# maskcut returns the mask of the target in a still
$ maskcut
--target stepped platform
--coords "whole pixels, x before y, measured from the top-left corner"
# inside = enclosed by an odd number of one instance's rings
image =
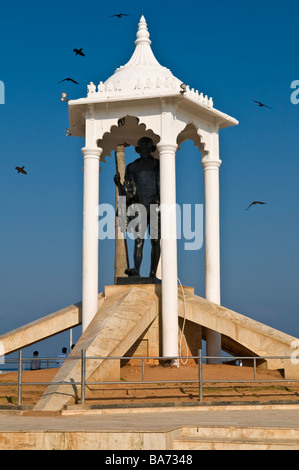
[[[30,416],[27,411],[17,414],[1,414],[0,425],[0,450],[111,450],[115,452],[123,450],[177,450],[299,450],[299,407],[292,405],[282,407],[265,406],[233,407],[177,407],[176,409],[154,408],[112,410],[68,410],[58,413],[45,413]]]

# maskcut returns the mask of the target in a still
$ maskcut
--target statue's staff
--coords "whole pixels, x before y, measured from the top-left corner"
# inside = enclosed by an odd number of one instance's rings
[[[124,224],[125,223],[120,224],[120,220],[125,220],[126,222],[126,213],[121,215],[119,218],[119,201],[117,201],[117,209],[118,225],[121,226],[121,230],[124,234],[124,239],[123,237],[125,247],[126,259],[127,269],[131,268],[130,267],[129,262],[128,250],[126,234],[126,223]],[[125,194],[125,192],[122,187],[122,183],[120,181],[120,175],[118,165],[117,152],[115,152],[115,163],[117,179],[119,183],[117,184],[118,192],[118,199],[121,192]]]

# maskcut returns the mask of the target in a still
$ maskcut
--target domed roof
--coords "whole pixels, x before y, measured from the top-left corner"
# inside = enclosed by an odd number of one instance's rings
[[[213,100],[206,95],[205,96],[187,85],[173,75],[169,69],[159,64],[152,51],[150,36],[144,16],[142,16],[138,26],[137,37],[135,43],[136,47],[132,56],[126,64],[116,69],[113,75],[104,82],[101,81],[97,87],[92,81],[87,87],[87,99],[89,103],[94,102],[102,102],[156,97],[181,96],[205,108],[213,109]]]
[[[146,109],[149,98],[152,104],[160,104],[156,111],[161,114],[161,99],[170,97],[175,102],[180,103],[181,110],[188,115],[192,112],[192,123],[194,115],[199,114],[210,123],[212,117],[220,128],[228,127],[239,123],[235,119],[214,108],[213,99],[191,88],[173,75],[171,71],[159,63],[152,52],[148,29],[144,16],[139,21],[134,53],[128,62],[115,70],[114,74],[103,83],[103,80],[96,86],[92,81],[87,86],[87,97],[68,101],[71,134],[75,136],[86,137],[86,119],[85,106],[96,105],[103,109],[103,103],[107,112],[109,102],[113,103],[114,111],[118,106],[123,116],[124,109],[128,112],[131,102],[138,101],[138,105],[143,105]],[[194,134],[193,127],[187,126],[183,137]],[[118,142],[122,141],[121,136],[117,134]],[[106,119],[113,119],[106,114]]]
[[[144,16],[142,16],[138,26],[137,37],[135,42],[136,48],[130,60],[124,65],[118,68],[112,76],[103,84],[107,90],[114,91],[127,91],[163,88],[178,88],[182,82],[173,76],[169,69],[160,65],[152,52],[150,36]]]

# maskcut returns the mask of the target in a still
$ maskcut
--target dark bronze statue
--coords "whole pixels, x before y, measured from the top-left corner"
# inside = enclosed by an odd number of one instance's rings
[[[151,155],[156,149],[151,138],[146,137],[139,139],[135,150],[141,157],[126,166],[125,179],[123,185],[120,181],[119,173],[115,175],[114,181],[119,189],[119,194],[126,196],[126,204],[129,212],[132,207],[142,205],[144,209],[143,214],[145,214],[146,219],[142,229],[138,225],[138,235],[135,239],[134,246],[134,268],[129,268],[124,271],[129,276],[140,276],[140,268],[143,256],[144,239],[148,226],[151,239],[151,264],[149,277],[155,278],[160,256],[160,224],[159,215],[157,208],[160,203],[160,184],[159,161]],[[153,235],[151,231],[155,232]]]

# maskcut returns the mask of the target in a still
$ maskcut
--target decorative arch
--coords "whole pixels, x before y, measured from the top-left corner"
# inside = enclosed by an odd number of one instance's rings
[[[193,122],[189,122],[191,123],[186,124],[185,128],[178,134],[177,139],[178,148],[179,150],[181,145],[184,141],[189,140],[193,141],[194,147],[198,146],[199,152],[204,151],[205,151],[206,145],[206,144],[203,140],[203,136],[200,130]]]
[[[108,132],[105,132],[102,137],[96,141],[98,147],[102,147],[103,151],[101,157],[101,161],[105,161],[106,157],[111,155],[111,151],[114,151],[117,146],[123,144],[127,146],[131,145],[135,147],[139,139],[145,136],[151,138],[155,145],[160,141],[160,136],[154,133],[152,129],[147,129],[147,127],[144,123],[140,123],[140,119],[136,116],[126,115],[121,117],[117,120],[117,124],[113,124]],[[156,159],[159,155],[157,149],[153,154]]]

